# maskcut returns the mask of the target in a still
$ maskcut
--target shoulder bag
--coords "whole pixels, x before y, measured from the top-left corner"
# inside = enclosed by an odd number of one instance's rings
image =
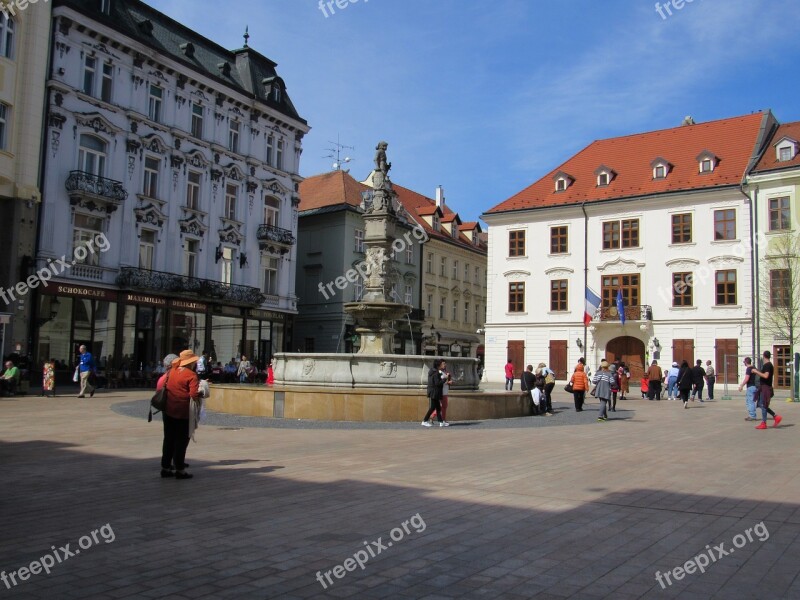
[[[155,392],[150,401],[150,409],[148,417],[148,422],[152,422],[153,409],[157,412],[162,412],[165,410],[167,403],[167,386],[169,378],[169,373],[168,371],[163,387]]]

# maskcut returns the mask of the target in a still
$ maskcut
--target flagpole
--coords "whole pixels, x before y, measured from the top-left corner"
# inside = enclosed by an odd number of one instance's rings
[[[584,296],[586,295],[586,291],[588,288],[588,216],[585,209],[585,201],[580,205],[584,215]],[[583,345],[582,350],[586,359],[588,354],[587,339],[587,325],[584,318],[583,337]]]

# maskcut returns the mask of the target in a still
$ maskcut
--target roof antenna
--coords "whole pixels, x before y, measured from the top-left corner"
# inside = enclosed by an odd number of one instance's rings
[[[244,36],[243,35],[245,43],[244,44],[244,48],[248,48],[248,41],[250,37],[249,32],[249,26],[246,26],[246,30]]]
[[[351,146],[341,145],[338,133],[336,142],[328,141],[333,147],[327,149],[328,154],[322,158],[327,158],[336,159],[331,168],[337,171],[342,169],[343,166],[355,160],[348,156],[341,158],[342,150],[355,150],[355,148]],[[343,171],[349,172],[348,168]]]

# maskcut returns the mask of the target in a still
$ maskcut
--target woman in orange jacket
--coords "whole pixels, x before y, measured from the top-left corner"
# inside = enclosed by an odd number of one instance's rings
[[[577,413],[582,411],[586,393],[589,389],[589,381],[584,369],[584,365],[582,363],[578,363],[573,373],[570,383],[572,384],[573,390],[575,409]]]

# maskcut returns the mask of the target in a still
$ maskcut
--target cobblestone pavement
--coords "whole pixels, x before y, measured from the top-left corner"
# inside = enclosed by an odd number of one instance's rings
[[[287,423],[211,414],[186,457],[196,478],[184,481],[159,478],[161,423],[146,421],[146,392],[108,391],[89,399],[26,397],[0,400],[0,461],[3,477],[0,498],[0,598],[122,598],[425,598],[615,598],[800,598],[800,517],[799,404],[773,403],[784,419],[780,427],[759,432],[747,421],[742,399],[693,404],[685,411],[679,402],[626,400],[606,423],[595,422],[596,401],[581,415],[571,411],[565,394],[557,391],[557,416],[427,429],[416,424],[374,425]]]

